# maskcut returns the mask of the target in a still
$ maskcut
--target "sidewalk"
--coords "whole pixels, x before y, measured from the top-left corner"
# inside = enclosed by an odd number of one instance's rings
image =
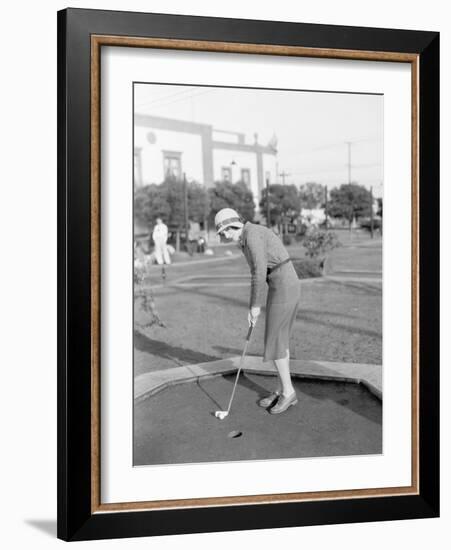
[[[174,262],[169,265],[171,269],[175,267],[181,267],[195,264],[195,265],[208,263],[212,263],[224,261],[228,261],[236,259],[241,257],[241,253],[232,253],[232,254],[219,257],[215,256],[211,256],[201,255],[194,256],[189,259]],[[161,265],[153,264],[149,266],[149,272],[156,271],[161,271]]]

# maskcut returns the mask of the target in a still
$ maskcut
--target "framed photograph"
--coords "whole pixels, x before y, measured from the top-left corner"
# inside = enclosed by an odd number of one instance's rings
[[[67,541],[432,517],[439,515],[439,268],[439,34],[432,32],[76,9],[58,12],[58,537]]]

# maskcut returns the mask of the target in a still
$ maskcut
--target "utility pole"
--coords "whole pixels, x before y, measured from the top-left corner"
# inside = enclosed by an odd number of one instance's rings
[[[381,202],[380,204],[378,200],[378,212],[380,208],[380,234],[382,238],[383,230],[383,198],[381,197]],[[383,185],[381,181],[380,186],[383,190]]]
[[[267,221],[267,226],[269,229],[270,225],[270,210],[269,191],[269,177],[267,177],[266,180],[266,203],[267,215],[266,213]]]
[[[325,185],[325,219],[326,231],[328,228],[328,189],[327,185]]]
[[[373,239],[374,237],[374,228],[373,209],[373,186],[371,186],[370,189],[371,202],[370,219],[371,238]]]
[[[287,173],[284,171],[283,171],[279,174],[282,179],[282,184],[285,185],[285,177],[287,177],[291,175],[292,174]]]
[[[351,182],[351,150],[352,142],[348,141],[344,143],[346,143],[348,148],[348,184],[352,183]]]
[[[184,204],[184,219],[185,231],[186,245],[188,251],[189,249],[188,237],[189,225],[188,202],[188,193],[186,175],[184,172],[183,177],[183,182]]]

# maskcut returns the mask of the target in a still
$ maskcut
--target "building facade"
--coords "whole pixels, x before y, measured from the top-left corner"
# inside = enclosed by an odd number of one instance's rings
[[[254,134],[252,143],[247,143],[245,134],[238,132],[218,130],[211,125],[141,114],[136,114],[134,118],[134,186],[138,187],[153,183],[160,184],[167,176],[182,179],[184,174],[188,181],[195,181],[208,187],[213,187],[216,181],[244,182],[252,192],[257,209],[261,194],[268,178],[271,184],[276,182],[277,170],[276,156],[277,152],[277,145],[275,137],[266,145],[258,144],[258,134]]]

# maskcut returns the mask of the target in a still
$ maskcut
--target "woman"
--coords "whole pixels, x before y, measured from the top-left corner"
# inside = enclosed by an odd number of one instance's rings
[[[244,221],[234,209],[224,208],[217,213],[215,219],[216,232],[226,240],[236,242],[241,248],[248,262],[251,273],[251,285],[250,302],[248,318],[249,324],[254,326],[260,314],[266,283],[268,287],[266,304],[266,315],[263,361],[273,360],[277,371],[279,384],[275,391],[259,401],[259,405],[263,407],[271,406],[269,413],[280,414],[297,403],[297,397],[291,379],[289,367],[289,337],[296,316],[300,293],[300,283],[288,254],[279,237],[266,227]]]

